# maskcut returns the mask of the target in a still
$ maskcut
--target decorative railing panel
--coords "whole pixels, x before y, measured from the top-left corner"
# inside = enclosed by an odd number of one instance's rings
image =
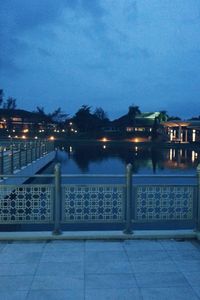
[[[134,187],[134,195],[135,221],[150,221],[173,220],[193,220],[194,208],[195,186],[178,186],[172,185],[168,186],[164,185],[142,185]]]
[[[20,224],[24,223],[28,224],[41,223],[48,223],[53,222],[53,185],[31,185],[26,184],[18,186],[8,185],[1,186],[0,191],[0,224]]]
[[[110,223],[115,222],[115,223],[124,221],[125,201],[125,185],[100,185],[63,185],[63,210],[62,221],[67,223],[74,222],[105,222]]]

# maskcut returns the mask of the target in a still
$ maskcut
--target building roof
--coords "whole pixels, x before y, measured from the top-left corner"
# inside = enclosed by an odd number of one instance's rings
[[[45,115],[44,116],[36,112],[30,112],[25,110],[17,109],[14,110],[10,109],[0,109],[0,119],[13,118],[20,118],[24,121],[22,122],[35,123],[43,122],[52,123],[52,121],[50,117]]]

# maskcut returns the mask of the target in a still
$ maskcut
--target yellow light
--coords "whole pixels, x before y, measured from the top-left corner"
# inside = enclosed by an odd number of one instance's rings
[[[26,136],[24,135],[23,134],[22,139],[26,139]]]
[[[29,129],[24,129],[23,131],[24,133],[28,133],[29,131]]]
[[[134,141],[135,141],[136,143],[140,141],[136,138]]]
[[[54,136],[50,136],[49,139],[50,140],[55,140],[55,137]]]
[[[105,137],[103,138],[102,139],[103,142],[107,142],[109,140]]]

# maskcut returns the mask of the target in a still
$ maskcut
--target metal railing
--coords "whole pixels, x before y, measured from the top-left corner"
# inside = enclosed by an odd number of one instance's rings
[[[132,166],[129,164],[126,169],[126,174],[122,175],[101,175],[97,174],[89,175],[61,175],[60,163],[55,165],[55,174],[35,175],[31,177],[36,178],[42,178],[47,177],[53,181],[49,184],[41,184],[3,185],[0,186],[0,224],[52,224],[54,227],[53,234],[61,234],[62,228],[65,224],[121,224],[124,229],[124,234],[131,234],[136,225],[145,223],[147,228],[153,222],[159,225],[163,222],[176,222],[173,229],[177,229],[176,225],[181,223],[192,224],[192,229],[196,231],[200,231],[200,165],[197,169],[197,175],[192,175],[172,176],[168,175],[160,176],[132,175]],[[72,179],[79,178],[85,179],[98,178],[108,182],[91,184],[91,180],[87,183],[68,183]],[[161,183],[155,181],[165,179],[172,179],[172,182]],[[142,178],[145,179],[142,183],[136,182]],[[153,183],[145,182],[149,179],[153,180]],[[5,175],[9,177],[14,177],[18,175]],[[173,182],[174,178],[179,179],[178,182]],[[116,180],[122,181],[116,184]]]
[[[0,173],[3,174],[13,174],[15,170],[20,170],[21,168],[26,166],[36,160],[42,157],[50,152],[54,150],[54,145],[52,142],[48,141],[38,140],[40,141],[20,142],[12,143],[8,144],[4,143],[0,143]]]

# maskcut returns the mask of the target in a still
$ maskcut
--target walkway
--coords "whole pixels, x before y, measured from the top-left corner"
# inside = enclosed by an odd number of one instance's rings
[[[166,299],[175,300],[189,300],[200,299],[200,243],[193,241],[185,241],[163,240],[155,241],[134,240],[130,241],[118,241],[114,242],[102,241],[59,241],[37,242],[0,242],[0,299],[6,300],[11,299],[15,300],[32,299],[40,300],[41,299],[54,300],[67,299],[104,300],[109,299],[113,300],[138,299],[162,300]]]

